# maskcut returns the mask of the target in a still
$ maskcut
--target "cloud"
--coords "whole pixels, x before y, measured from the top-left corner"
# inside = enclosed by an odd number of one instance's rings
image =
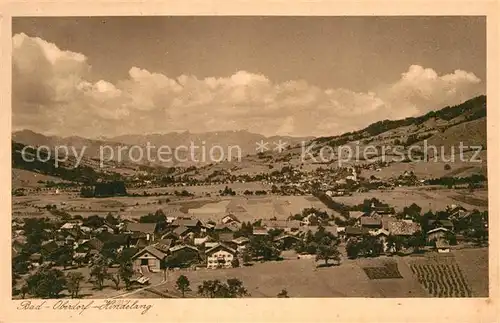
[[[484,84],[473,73],[457,70],[450,74],[438,75],[434,69],[413,65],[391,84],[383,84],[369,92],[362,93],[340,88],[335,89],[321,88],[302,80],[292,80],[276,84],[262,74],[240,71],[226,77],[209,77],[201,79],[192,75],[168,76],[138,67],[131,67],[127,78],[113,84],[105,80],[90,82],[92,70],[85,55],[61,49],[42,39],[18,34],[13,37],[13,125],[15,129],[27,128],[37,131],[62,135],[78,135],[92,137],[147,132],[191,131],[197,132],[246,129],[268,135],[278,134],[304,136],[337,134],[358,129],[381,119],[393,119],[418,115],[449,105],[454,105],[484,92]]]

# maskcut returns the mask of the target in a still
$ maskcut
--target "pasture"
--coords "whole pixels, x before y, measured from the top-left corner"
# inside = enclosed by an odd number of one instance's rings
[[[426,187],[402,187],[391,190],[378,190],[360,193],[356,193],[351,196],[334,197],[334,201],[349,205],[356,205],[361,203],[366,199],[370,199],[374,197],[394,207],[398,211],[402,211],[404,207],[408,206],[415,203],[421,207],[424,212],[428,210],[443,210],[449,205],[456,204],[460,204],[469,209],[487,210],[487,190],[477,190],[473,192],[469,192],[465,190],[441,189],[442,188],[433,189]],[[468,198],[464,198],[465,194]]]

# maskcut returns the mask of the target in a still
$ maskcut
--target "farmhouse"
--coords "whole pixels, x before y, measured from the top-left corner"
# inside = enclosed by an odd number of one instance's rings
[[[232,213],[225,216],[221,219],[221,223],[226,224],[235,222],[237,223],[241,223],[241,221]]]
[[[152,246],[148,246],[138,252],[131,258],[133,263],[133,268],[134,270],[142,273],[151,271],[152,272],[157,272],[163,269],[163,265],[165,260],[166,255],[167,254],[159,250]]]
[[[253,230],[252,234],[255,236],[266,236],[268,233],[267,229],[263,228],[254,227]]]
[[[349,218],[353,219],[357,219],[363,216],[365,213],[361,211],[349,211]]]
[[[361,227],[369,229],[378,229],[382,228],[382,222],[380,218],[368,217],[364,216],[360,218],[360,223]]]
[[[178,218],[172,222],[171,227],[175,228],[178,227],[185,227],[189,228],[191,232],[197,233],[201,232],[202,224],[200,220],[191,218]]]
[[[301,222],[296,220],[262,220],[262,223],[261,221],[262,226],[268,229],[268,230],[273,229],[280,229],[285,231],[286,232],[295,232],[299,230]]]
[[[434,228],[443,227],[449,230],[453,230],[453,223],[449,220],[441,220],[443,219],[433,220],[432,219],[428,221],[428,226]]]
[[[301,241],[302,240],[297,237],[293,235],[285,234],[274,238],[274,242],[277,242],[281,250],[288,250],[293,248],[295,244]]]
[[[391,235],[398,236],[410,236],[419,231],[420,231],[420,226],[419,224],[412,221],[402,220],[395,220],[393,221],[389,221],[388,224],[388,230]]]
[[[452,232],[451,231],[443,227],[439,227],[428,231],[427,233],[427,237],[428,241],[437,241],[443,239],[448,232]]]
[[[346,227],[344,233],[346,238],[363,236],[364,235],[369,234],[369,230],[365,228],[348,226],[350,227]]]
[[[246,247],[248,244],[250,240],[248,238],[244,237],[240,237],[233,239],[232,242],[237,247],[237,251],[241,252],[246,249]]]
[[[232,267],[232,263],[233,259],[237,256],[237,251],[224,244],[220,243],[204,252],[206,256],[207,262],[207,268],[211,269],[222,268],[228,268]]]
[[[190,245],[183,244],[174,246],[169,249],[169,255],[167,259],[167,265],[170,267],[186,267],[199,262],[200,258],[199,252],[197,248]]]
[[[156,232],[157,228],[157,223],[134,223],[130,222],[125,225],[124,233],[141,236],[143,234],[145,237],[147,241],[154,241],[154,233]]]

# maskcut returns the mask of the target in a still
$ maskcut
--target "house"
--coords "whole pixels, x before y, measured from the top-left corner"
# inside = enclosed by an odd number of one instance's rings
[[[458,213],[463,213],[467,211],[467,209],[466,209],[460,205],[457,205],[453,204],[448,206],[447,207],[447,212],[452,216],[456,216],[460,214]]]
[[[177,227],[172,231],[176,236],[180,237],[184,237],[188,235],[191,231],[190,228],[184,226],[181,226]]]
[[[202,224],[200,220],[192,218],[177,218],[172,222],[171,227],[175,228],[180,227],[185,227],[189,228],[191,232],[198,233],[200,233],[203,225]]]
[[[436,228],[443,227],[451,231],[453,230],[453,223],[449,220],[444,219],[432,220],[432,219],[428,221],[428,226],[432,228]]]
[[[44,241],[41,245],[41,253],[44,255],[49,255],[58,249],[62,244],[55,242],[57,241],[51,240],[47,240],[49,241]]]
[[[246,237],[239,237],[237,238],[232,240],[232,242],[235,246],[236,244],[237,251],[240,252],[244,251],[246,248],[246,247],[250,241],[251,240]]]
[[[222,268],[228,268],[232,267],[232,262],[237,256],[237,251],[234,249],[224,244],[220,243],[204,252],[206,256],[207,262],[207,268],[211,269]]]
[[[234,235],[231,231],[231,233],[221,233],[218,235],[218,239],[220,242],[229,243],[234,239]]]
[[[284,234],[274,238],[274,240],[282,250],[287,250],[292,249],[295,245],[301,241],[301,239],[293,235],[288,234]]]
[[[412,221],[404,220],[395,220],[393,221],[389,221],[388,224],[388,230],[391,235],[398,236],[410,236],[414,234],[419,231],[421,229],[419,224]]]
[[[318,220],[317,216],[314,214],[310,214],[305,217],[300,222],[301,225],[308,226],[313,224],[317,224]]]
[[[349,218],[352,219],[358,219],[364,215],[365,213],[361,211],[349,211]]]
[[[301,227],[300,230],[300,234],[305,235],[303,234],[307,234],[307,232],[311,231],[312,234],[314,234],[319,230],[320,226],[308,226],[306,227]],[[326,232],[333,234],[335,236],[339,235],[338,234],[338,230],[337,226],[333,225],[330,225],[326,226],[322,226]]]
[[[289,233],[299,231],[299,229],[301,225],[301,221],[293,220],[261,220],[261,225],[269,230],[272,229],[279,229]]]
[[[124,228],[124,232],[130,234],[135,235],[139,235],[144,234],[147,241],[154,241],[154,235],[157,230],[157,223],[136,223],[128,222]]]
[[[428,231],[427,233],[427,237],[428,241],[437,241],[444,238],[447,233],[451,231],[446,228],[442,227],[439,227]]]
[[[200,238],[194,238],[193,243],[194,241],[194,245],[197,246],[206,245],[204,244],[208,242],[212,242],[215,240],[212,237],[207,235],[207,236]]]
[[[382,228],[382,222],[380,218],[368,217],[369,216],[364,216],[360,218],[360,224],[362,228],[373,229],[378,229]]]
[[[222,218],[221,221],[222,224],[235,223],[236,223],[240,224],[241,222],[234,214],[230,213]]]
[[[345,228],[345,232],[344,233],[346,238],[363,236],[364,235],[369,234],[369,230],[365,228],[349,226]]]
[[[267,236],[268,234],[268,233],[267,229],[260,227],[253,227],[252,235],[257,236]]]
[[[200,257],[199,252],[197,248],[193,246],[185,244],[182,244],[171,247],[169,250],[169,255],[167,259],[167,267],[186,267],[191,265],[200,261]]]
[[[448,243],[442,239],[440,239],[436,241],[436,249],[438,253],[449,253],[450,251],[450,247]]]
[[[236,227],[230,223],[228,224],[218,224],[214,227],[214,231],[220,233],[230,233],[238,231],[238,228]]]
[[[168,253],[169,249],[173,246],[173,242],[175,242],[171,239],[159,239],[153,246],[153,247],[165,253]]]
[[[374,205],[376,204],[372,203],[369,210],[374,211],[381,215],[386,214],[393,214],[395,213],[395,209],[393,207],[385,206],[376,206]]]
[[[164,268],[164,264],[166,256],[164,252],[159,250],[152,246],[147,246],[132,256],[133,269],[144,274],[148,272],[158,272]]]

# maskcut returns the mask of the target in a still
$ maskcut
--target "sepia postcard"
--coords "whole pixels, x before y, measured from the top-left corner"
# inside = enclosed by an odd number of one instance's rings
[[[2,7],[2,21],[3,161],[4,256],[12,259],[2,270],[3,296],[1,321],[103,321],[276,322],[498,321],[498,304],[498,170],[494,159],[498,156],[498,3],[494,2],[342,2],[275,2],[237,3],[190,1],[183,4],[123,4],[114,2],[7,4]]]

